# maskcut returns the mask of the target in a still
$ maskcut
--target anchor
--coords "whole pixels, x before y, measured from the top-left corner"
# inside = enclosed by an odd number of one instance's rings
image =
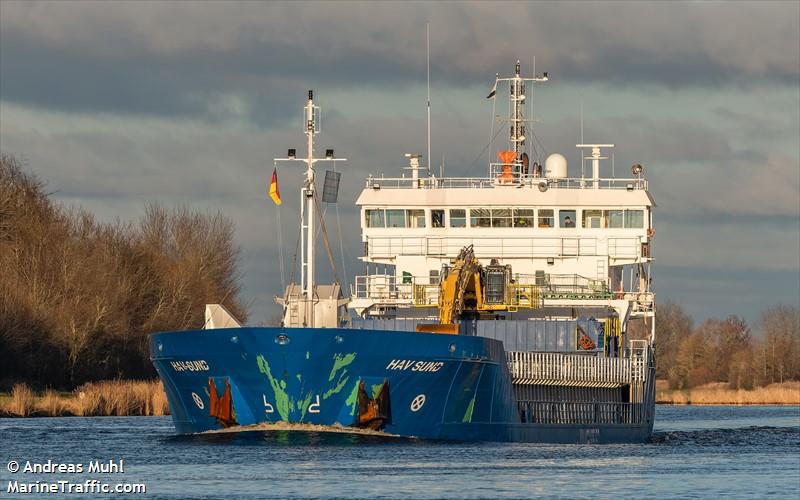
[[[233,413],[233,408],[231,388],[229,380],[225,378],[225,388],[222,397],[219,397],[213,379],[209,376],[209,397],[210,401],[209,408],[209,415],[216,418],[218,423],[224,428],[230,427],[238,424]]]
[[[389,381],[385,379],[376,395],[373,399],[366,391],[364,380],[359,381],[357,402],[358,412],[357,420],[354,426],[360,428],[368,428],[374,430],[380,430],[391,420],[389,390]]]

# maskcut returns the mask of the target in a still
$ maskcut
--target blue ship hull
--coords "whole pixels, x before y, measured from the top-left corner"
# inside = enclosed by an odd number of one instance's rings
[[[502,342],[482,337],[374,330],[259,327],[159,333],[150,336],[150,356],[164,385],[178,433],[196,433],[233,425],[248,425],[273,422],[303,423],[330,426],[357,426],[363,407],[364,394],[377,400],[384,389],[388,395],[380,428],[386,433],[428,439],[479,441],[514,441],[563,443],[644,442],[651,436],[652,420],[642,425],[598,424],[523,424],[517,404]],[[212,414],[221,394],[229,395],[232,414],[227,422]]]

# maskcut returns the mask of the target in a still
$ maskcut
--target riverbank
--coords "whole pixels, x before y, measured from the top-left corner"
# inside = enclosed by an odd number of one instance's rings
[[[656,402],[661,404],[696,405],[800,405],[800,382],[795,381],[772,384],[762,387],[758,387],[751,390],[742,390],[730,389],[727,383],[712,383],[685,390],[669,390],[666,381],[658,381],[656,388]]]
[[[157,380],[145,381],[104,381],[86,384],[71,392],[61,392],[50,390],[35,393],[25,384],[16,384],[11,393],[0,394],[0,417],[102,416],[156,416],[169,415],[169,407],[161,382]],[[685,390],[670,390],[666,381],[658,380],[656,391],[656,399],[659,404],[694,405],[800,405],[800,382],[786,382],[748,390],[732,390],[724,383],[713,383]]]
[[[0,394],[0,417],[42,417],[65,416],[160,416],[169,414],[168,403],[161,382],[157,380],[145,381],[103,381],[85,384],[72,392],[60,392],[52,390],[41,392],[34,392],[25,384],[16,384],[11,393]]]

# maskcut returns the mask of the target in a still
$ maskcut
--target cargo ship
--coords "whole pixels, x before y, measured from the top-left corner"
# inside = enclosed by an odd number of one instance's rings
[[[287,425],[371,432],[422,439],[559,443],[645,443],[652,434],[655,409],[655,298],[651,285],[654,204],[641,165],[633,165],[630,176],[614,177],[612,143],[579,143],[580,174],[570,177],[566,156],[533,146],[531,116],[526,112],[534,87],[550,80],[548,74],[523,76],[518,61],[513,76],[496,79],[489,98],[497,100],[497,88],[507,88],[509,117],[499,121],[508,131],[508,146],[490,158],[484,177],[436,177],[418,154],[407,154],[409,175],[368,177],[355,204],[359,207],[365,274],[356,277],[349,291],[338,283],[315,283],[316,236],[321,234],[331,265],[335,266],[319,202],[336,202],[339,173],[327,171],[321,197],[315,181],[319,162],[339,160],[332,149],[315,158],[314,137],[319,133],[320,113],[311,90],[304,108],[305,158],[292,151],[275,161],[305,161],[305,175],[300,194],[299,281],[291,279],[282,296],[276,298],[283,311],[280,327],[244,327],[219,304],[206,305],[206,326],[200,330],[156,333],[150,336],[151,359],[165,387],[175,427],[178,433],[195,433],[225,429],[269,429]]]

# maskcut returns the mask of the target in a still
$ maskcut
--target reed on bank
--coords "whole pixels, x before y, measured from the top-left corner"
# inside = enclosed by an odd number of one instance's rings
[[[684,390],[670,390],[666,381],[657,381],[656,398],[657,403],[666,404],[722,405],[800,405],[800,382],[794,381],[773,384],[748,390],[742,389],[731,389],[727,383],[711,383]]]
[[[9,395],[0,395],[0,416],[13,417],[82,416],[160,416],[169,414],[168,403],[161,382],[157,380],[143,381],[122,381],[117,380],[88,383],[71,392],[59,392],[49,389],[36,394],[25,384],[16,384]]]

